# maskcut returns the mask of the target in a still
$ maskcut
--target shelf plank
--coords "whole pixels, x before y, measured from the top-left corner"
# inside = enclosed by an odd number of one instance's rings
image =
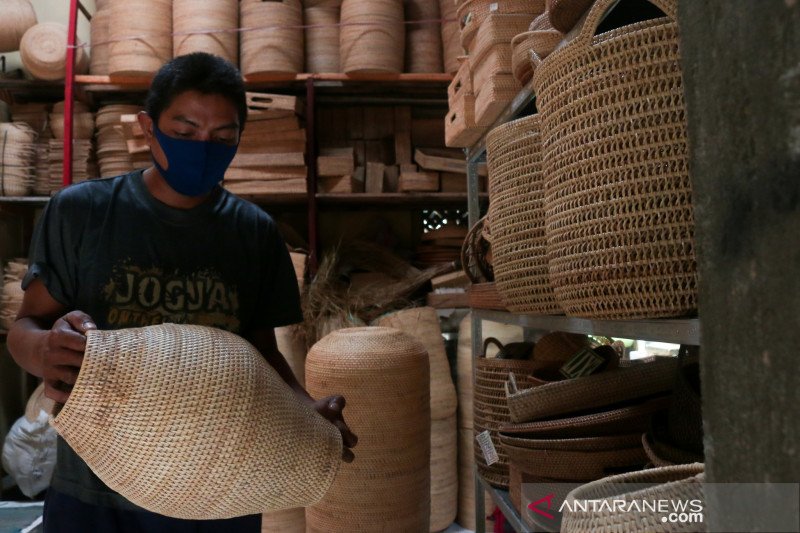
[[[698,318],[676,319],[623,320],[595,320],[561,316],[544,316],[517,314],[499,311],[476,309],[474,312],[476,317],[485,320],[520,326],[525,328],[549,331],[560,331],[583,334],[593,334],[632,339],[656,341],[692,345],[700,345],[701,340],[700,323]]]
[[[50,197],[44,196],[0,196],[0,204],[15,204],[38,205],[45,205],[49,201]]]
[[[364,193],[340,194],[318,193],[316,197],[320,205],[343,205],[366,206],[395,205],[402,206],[406,205],[411,206],[446,204],[460,204],[467,205],[467,195],[463,193],[417,193],[410,192],[406,193],[384,193],[370,194]],[[480,198],[487,199],[488,194],[482,194]]]
[[[516,509],[510,499],[508,491],[497,489],[483,479],[479,477],[480,481],[483,486],[490,494],[494,502],[500,509],[505,517],[517,533],[529,533],[533,531],[525,524],[520,514]]]

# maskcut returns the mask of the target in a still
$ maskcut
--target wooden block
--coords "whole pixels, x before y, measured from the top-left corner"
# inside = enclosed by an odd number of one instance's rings
[[[328,194],[350,194],[356,192],[357,187],[355,177],[352,175],[347,175],[343,176],[333,177],[327,176],[318,178],[317,184],[318,192]]]
[[[384,192],[398,192],[399,186],[399,180],[400,170],[399,166],[395,165],[391,165],[389,166],[385,166],[384,171]]]
[[[129,154],[144,153],[150,152],[150,148],[145,139],[143,138],[135,138],[126,140],[127,150]]]
[[[467,176],[464,174],[456,173],[442,172],[440,176],[441,180],[441,192],[458,193],[467,193]]]
[[[445,130],[443,117],[439,118],[416,118],[412,119],[412,128],[411,133],[413,146],[426,147],[445,147]]]
[[[365,193],[365,183],[366,173],[364,167],[357,167],[354,173],[354,193]]]
[[[400,164],[407,164],[412,162],[411,122],[411,111],[410,107],[404,106],[394,107],[394,120],[395,128],[394,141],[395,163]]]
[[[365,167],[367,162],[366,146],[366,142],[363,140],[351,140],[355,153],[355,163],[357,167]]]
[[[291,111],[298,114],[302,113],[302,105],[299,99],[295,96],[277,94],[250,92],[246,92],[246,98],[248,110],[259,111],[268,110],[272,111],[276,110]]]
[[[385,165],[381,163],[368,162],[366,167],[365,188],[365,193],[382,193],[384,189],[384,183]]]
[[[276,132],[291,131],[300,129],[300,124],[299,120],[296,116],[292,115],[287,117],[274,119],[268,119],[252,122],[248,121],[242,134],[242,138],[249,136],[259,136],[263,134],[268,134]]]
[[[240,142],[237,153],[252,154],[256,154],[260,153],[265,154],[306,153],[306,141],[278,141],[266,143],[253,141]]]
[[[328,148],[320,151],[320,155],[317,160],[317,175],[324,177],[335,177],[339,176],[352,175],[355,169],[354,152],[352,148]]]
[[[280,180],[226,181],[223,182],[223,186],[232,193],[241,195],[256,194],[290,193],[297,194],[307,192],[307,183],[305,179],[297,178],[292,179]]]
[[[399,180],[399,192],[435,192],[439,191],[439,172],[401,172]]]
[[[431,281],[431,285],[434,290],[442,288],[465,288],[470,285],[470,281],[466,274],[461,270],[459,270],[454,272],[435,277]]]
[[[364,127],[364,133],[363,138],[369,141],[374,140],[378,140],[393,136],[395,130],[394,125],[394,113],[391,107],[367,106],[363,107]]]
[[[231,166],[240,167],[265,167],[274,166],[278,167],[297,166],[305,166],[305,157],[303,152],[266,154],[260,153],[246,153],[238,152],[232,161]]]
[[[263,144],[275,142],[282,142],[299,141],[306,142],[307,138],[305,129],[292,130],[260,132],[248,132],[246,129],[240,140],[240,146],[242,143],[249,144]]]
[[[403,164],[399,165],[401,175],[403,173],[411,173],[418,172],[419,170],[417,165],[412,163],[408,164]]]
[[[465,291],[452,291],[454,292],[436,293],[429,293],[426,297],[426,304],[430,307],[438,309],[469,308],[469,294]]]
[[[467,170],[466,160],[462,150],[454,149],[428,148],[417,148],[415,151],[415,161],[422,169],[453,173],[459,173],[466,174]],[[478,164],[478,172],[479,176],[488,176],[488,171],[485,163]]]
[[[256,111],[248,110],[247,119],[247,124],[263,121],[291,118],[296,116],[295,112],[290,110],[279,110],[268,110]]]
[[[347,129],[348,139],[353,140],[364,140],[364,113],[362,107],[351,107],[347,109]]]
[[[273,167],[251,168],[242,168],[230,166],[225,174],[224,180],[281,180],[286,179],[301,178],[305,179],[307,176],[307,167]]]
[[[374,140],[364,141],[365,149],[365,162],[374,162],[386,164],[392,164],[394,161],[394,145],[392,137],[387,137],[381,140]]]

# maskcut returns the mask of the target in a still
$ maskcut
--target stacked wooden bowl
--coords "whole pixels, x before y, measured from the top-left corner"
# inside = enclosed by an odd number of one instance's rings
[[[24,196],[31,193],[36,169],[36,142],[37,136],[34,130],[28,125],[24,123],[12,122],[14,123],[0,123],[0,196]]]
[[[100,175],[108,177],[125,174],[137,168],[142,168],[148,165],[150,161],[150,153],[136,154],[129,154],[126,141],[119,118],[123,115],[137,113],[143,109],[137,105],[116,104],[101,107],[96,114],[97,136],[97,153]]]

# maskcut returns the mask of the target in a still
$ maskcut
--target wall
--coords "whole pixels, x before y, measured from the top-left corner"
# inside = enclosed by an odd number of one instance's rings
[[[800,476],[800,374],[798,367],[800,299],[800,53],[800,2],[793,0],[703,2],[691,0],[678,3],[690,141],[700,281],[700,311],[703,339],[702,372],[708,480],[716,482],[799,482]],[[751,516],[730,505],[712,519],[715,530],[765,531],[764,519],[779,509],[762,499]]]
[[[68,24],[70,0],[31,0],[39,22],[52,21]],[[89,42],[90,25],[86,18],[79,13],[78,22],[78,37],[81,42]],[[18,51],[4,54],[6,58],[6,70],[8,71],[22,67]],[[95,6],[94,0],[82,0],[83,4],[90,13],[94,12]]]

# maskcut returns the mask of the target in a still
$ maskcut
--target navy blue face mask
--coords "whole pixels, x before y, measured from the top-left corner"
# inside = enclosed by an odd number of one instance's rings
[[[153,157],[154,164],[171,188],[182,195],[196,197],[210,193],[218,183],[222,181],[224,174],[234,157],[238,147],[211,141],[200,141],[174,138],[165,135],[154,123],[153,127],[156,138],[168,162],[168,169],[163,168]]]

